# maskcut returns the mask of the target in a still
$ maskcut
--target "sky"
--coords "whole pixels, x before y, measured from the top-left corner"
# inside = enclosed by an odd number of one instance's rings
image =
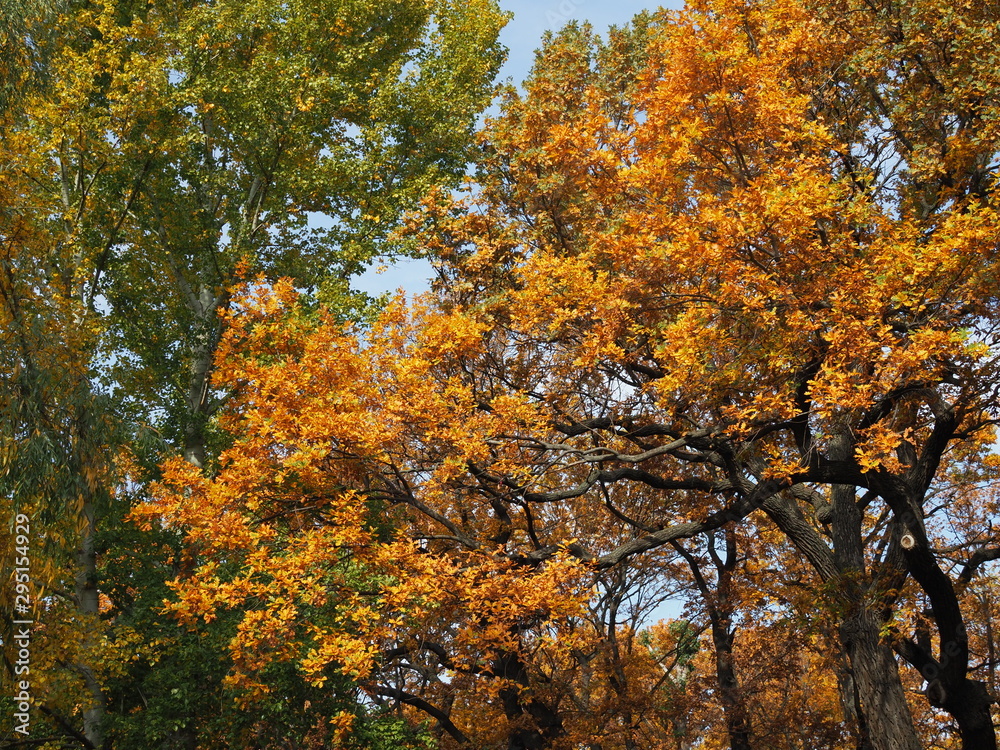
[[[650,0],[548,0],[500,0],[500,7],[515,14],[501,34],[501,41],[509,50],[507,61],[500,73],[500,79],[510,79],[519,84],[527,77],[542,36],[546,30],[556,30],[572,20],[589,21],[596,31],[603,34],[610,25],[622,26],[643,10],[658,7],[660,3]],[[431,268],[425,261],[405,260],[392,265],[382,273],[371,270],[351,282],[353,287],[373,295],[402,288],[410,295],[425,291]],[[666,2],[665,5],[677,7],[677,3]]]
[[[508,59],[500,77],[512,77],[518,84],[526,77],[533,61],[533,55],[545,30],[555,30],[573,20],[590,22],[596,31],[603,34],[610,25],[622,26],[643,10],[658,7],[659,3],[648,0],[565,0],[499,0],[502,9],[513,12],[514,16],[502,33],[501,40],[509,50]]]

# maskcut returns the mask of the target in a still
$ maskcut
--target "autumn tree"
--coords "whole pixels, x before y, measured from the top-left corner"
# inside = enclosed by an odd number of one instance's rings
[[[45,679],[35,683],[37,704],[56,729],[88,748],[115,742],[105,731],[111,681],[119,710],[172,702],[172,687],[149,677],[158,669],[212,660],[196,642],[156,619],[162,599],[136,587],[162,591],[175,563],[198,557],[197,548],[182,554],[175,540],[139,536],[119,523],[160,457],[180,450],[192,464],[210,469],[219,448],[213,437],[214,415],[225,397],[213,383],[212,363],[235,282],[247,275],[290,276],[346,318],[357,316],[369,301],[349,290],[348,279],[376,256],[406,249],[385,241],[398,216],[433,184],[453,184],[466,168],[475,116],[488,101],[502,52],[495,39],[505,17],[490,1],[377,3],[304,0],[290,3],[3,3],[2,68],[4,74],[2,162],[2,359],[0,374],[4,414],[0,495],[7,510],[32,515],[38,539],[35,600],[49,607],[38,615],[52,639],[38,638],[37,668],[63,687],[49,691]],[[196,742],[198,702],[188,702],[172,723],[189,727],[171,741]],[[126,635],[146,626],[144,648],[136,650]],[[125,566],[119,556],[125,546],[141,553]],[[129,491],[123,480],[129,453]]]
[[[168,466],[157,502],[141,511],[148,524],[165,518],[205,550],[202,565],[178,582],[180,616],[203,619],[252,595],[266,606],[243,621],[234,646],[243,678],[252,682],[266,663],[293,661],[319,682],[327,669],[358,676],[370,693],[394,698],[432,717],[452,745],[518,749],[570,747],[585,741],[547,664],[568,664],[583,680],[586,645],[576,627],[591,596],[587,581],[676,546],[682,558],[704,534],[735,534],[758,522],[796,550],[815,599],[835,625],[815,668],[841,675],[844,714],[854,707],[859,748],[920,748],[922,735],[953,733],[967,749],[996,747],[990,695],[975,661],[970,620],[979,609],[964,591],[999,553],[990,522],[991,447],[997,411],[997,7],[992,3],[745,2],[718,0],[641,18],[602,44],[586,28],[570,27],[547,41],[523,96],[509,91],[500,117],[487,126],[478,181],[464,200],[433,193],[409,228],[441,262],[437,294],[409,308],[398,302],[363,333],[344,328],[331,313],[313,314],[288,285],[249,293],[220,350],[221,376],[237,395],[224,422],[235,441],[211,479],[180,462]],[[331,588],[353,604],[319,626],[305,629],[295,613],[328,602]],[[739,743],[752,732],[734,677],[728,683],[729,736]],[[922,681],[929,724],[916,725],[904,685]],[[716,677],[725,677],[726,613],[717,607]],[[362,591],[348,584],[358,567],[383,583]],[[402,533],[379,537],[373,507]],[[732,574],[721,554],[715,587]],[[498,721],[478,724],[475,706]],[[406,657],[410,676],[392,678]]]

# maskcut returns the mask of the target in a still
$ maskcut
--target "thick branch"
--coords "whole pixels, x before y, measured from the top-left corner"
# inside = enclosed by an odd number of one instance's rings
[[[413,706],[427,714],[436,720],[442,728],[458,742],[460,746],[471,747],[473,742],[453,723],[445,712],[417,696],[398,689],[387,686],[377,686],[372,689],[376,694],[394,699],[406,704]]]

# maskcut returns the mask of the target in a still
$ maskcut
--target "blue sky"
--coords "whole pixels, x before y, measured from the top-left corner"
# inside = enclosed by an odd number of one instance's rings
[[[557,29],[572,20],[589,21],[599,33],[604,33],[610,25],[623,25],[644,9],[658,7],[659,3],[642,0],[617,0],[613,2],[601,0],[500,0],[501,7],[515,14],[502,33],[501,40],[509,50],[507,62],[501,72],[501,79],[509,78],[519,85],[527,75],[533,62],[533,57],[544,31]],[[351,282],[353,287],[374,294],[395,290],[401,287],[411,294],[426,290],[430,268],[425,261],[401,261],[380,274],[372,270]],[[677,2],[665,2],[667,6],[679,7]]]
[[[518,84],[526,77],[532,63],[534,50],[538,47],[542,34],[547,30],[556,30],[571,20],[589,21],[599,33],[604,33],[610,25],[623,25],[644,9],[659,7],[659,3],[642,0],[618,0],[614,2],[603,0],[544,0],[533,2],[529,0],[500,0],[500,5],[506,10],[513,12],[514,16],[502,33],[501,40],[510,50],[507,63],[501,73],[501,77],[512,77]],[[677,5],[668,1],[667,5]]]

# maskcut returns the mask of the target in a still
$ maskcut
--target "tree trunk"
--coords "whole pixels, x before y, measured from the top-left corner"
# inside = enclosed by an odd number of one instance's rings
[[[720,690],[720,697],[732,750],[752,750],[751,739],[751,723],[736,674],[733,655],[733,635],[730,628],[713,622],[712,632],[716,658],[717,680]]]
[[[928,686],[928,697],[932,699],[932,704],[943,709],[953,716],[958,724],[963,750],[997,750],[996,734],[990,708],[994,701],[983,682],[966,679],[963,683],[948,693],[940,703],[935,702],[930,692],[934,683]]]
[[[938,631],[939,648],[936,659],[929,651],[929,644],[909,642],[900,652],[922,675],[927,682],[925,693],[931,705],[949,712],[958,726],[963,750],[997,750],[996,733],[990,709],[993,699],[983,683],[969,678],[970,654],[967,631],[961,605],[953,580],[940,566],[932,549],[924,527],[922,507],[923,494],[915,490],[912,483],[883,487],[883,493],[911,540],[902,549],[907,569],[930,600],[932,617]]]
[[[88,501],[84,507],[84,525],[77,553],[77,566],[75,578],[75,594],[79,611],[86,617],[99,618],[99,593],[97,585],[97,566],[94,539],[96,530],[95,517],[95,510],[92,502]],[[104,740],[103,731],[105,708],[105,699],[103,691],[90,665],[85,663],[75,664],[76,669],[82,676],[91,700],[83,709],[84,725],[84,735],[94,748],[102,748]],[[94,645],[94,630],[88,627],[83,643],[84,648],[89,651]]]
[[[723,559],[716,550],[713,534],[706,535],[707,546],[716,569],[716,583],[714,593],[701,569],[698,560],[679,543],[671,544],[687,561],[710,619],[714,650],[716,659],[716,679],[719,689],[719,696],[726,723],[731,750],[752,750],[752,722],[736,672],[734,654],[734,632],[732,624],[733,607],[731,597],[732,576],[738,561],[736,538],[731,528],[725,532],[726,551]]]
[[[846,654],[841,647],[838,659],[838,666],[836,671],[841,705],[845,720],[856,740],[856,750],[872,750],[870,735],[861,706],[857,685]],[[833,637],[831,633],[824,633],[828,640]],[[840,639],[841,645],[843,636],[841,633]]]
[[[862,736],[860,746],[880,750],[921,750],[922,746],[916,733],[899,675],[898,666],[891,648],[881,637],[881,618],[867,608],[860,607],[842,621],[839,629],[842,644],[850,660],[859,699],[863,723],[858,727],[868,730],[868,737]]]
[[[207,457],[205,428],[212,411],[210,392],[213,361],[222,332],[222,326],[219,317],[221,300],[209,297],[207,290],[203,290],[199,305],[195,311],[198,316],[198,330],[192,347],[187,400],[187,408],[184,444],[184,458],[199,469],[206,467]]]
[[[494,663],[494,674],[498,677],[507,680],[510,684],[502,689],[499,694],[502,702],[505,716],[513,726],[508,738],[507,750],[546,750],[552,746],[553,740],[565,733],[559,714],[533,697],[523,701],[522,688],[528,686],[529,682],[526,668],[518,653],[507,652],[496,659]]]
[[[881,635],[885,619],[880,611],[884,608],[873,590],[872,576],[866,567],[864,539],[864,511],[858,504],[855,486],[831,484],[831,525],[834,559],[839,575],[839,593],[845,613],[839,627],[841,643],[849,659],[860,703],[859,728],[866,728],[869,745],[873,750],[921,750],[922,744],[918,737],[900,678],[898,664],[890,645]],[[853,457],[853,444],[849,436],[843,435],[831,441],[830,459],[846,461]]]

